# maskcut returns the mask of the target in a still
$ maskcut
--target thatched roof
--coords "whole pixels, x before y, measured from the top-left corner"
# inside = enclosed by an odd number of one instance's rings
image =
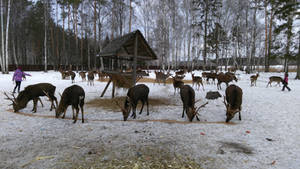
[[[101,57],[114,57],[118,56],[119,60],[120,59],[132,60],[133,54],[134,56],[134,51],[135,37],[138,36],[138,46],[137,55],[139,60],[153,60],[157,59],[157,57],[139,30],[136,30],[136,31],[126,34],[125,35],[115,39],[111,40],[109,44],[105,47],[99,55]]]

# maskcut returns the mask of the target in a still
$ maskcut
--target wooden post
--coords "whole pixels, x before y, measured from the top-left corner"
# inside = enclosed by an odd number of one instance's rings
[[[107,84],[102,93],[100,97],[104,97],[103,96],[105,93],[108,87],[112,80],[110,79],[112,78],[110,78]]]
[[[135,38],[134,49],[133,64],[133,86],[135,86],[136,82],[136,75],[137,61],[137,57],[138,43],[138,37],[136,32]]]

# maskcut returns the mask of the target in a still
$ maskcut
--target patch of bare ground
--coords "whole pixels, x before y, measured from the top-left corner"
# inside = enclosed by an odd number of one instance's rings
[[[85,104],[92,107],[100,107],[104,109],[115,111],[117,112],[121,110],[120,109],[116,103],[116,100],[122,106],[125,99],[125,97],[116,97],[114,98],[98,98],[90,101]],[[154,106],[158,106],[177,105],[169,100],[171,99],[164,98],[149,98],[149,105]],[[141,104],[142,103],[139,103],[137,108],[140,108]]]
[[[142,148],[134,148],[130,150],[134,153],[129,153],[121,157],[117,155],[112,155],[115,153],[109,152],[104,152],[107,150],[102,149],[99,151],[93,149],[88,151],[87,154],[78,159],[74,162],[68,164],[67,161],[61,161],[54,166],[58,167],[79,168],[109,169],[120,169],[118,168],[127,169],[187,169],[202,169],[201,165],[194,160],[186,157],[176,155],[168,150],[156,147],[157,146],[146,146]],[[204,160],[199,160],[202,162]]]

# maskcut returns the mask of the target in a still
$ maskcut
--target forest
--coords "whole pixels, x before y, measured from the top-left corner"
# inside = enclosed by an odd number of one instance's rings
[[[142,32],[145,38],[158,56],[158,60],[150,64],[166,69],[171,68],[175,69],[183,66],[193,69],[199,64],[203,67],[207,65],[245,67],[251,72],[259,65],[263,67],[265,72],[268,72],[273,62],[284,66],[284,70],[288,71],[288,64],[298,65],[297,78],[300,73],[300,49],[299,0],[166,0],[162,1],[156,0],[152,1],[124,0],[1,0],[0,64],[2,73],[8,73],[10,65],[43,65],[45,72],[50,64],[56,69],[61,65],[76,65],[89,70],[94,69],[99,66],[96,61],[96,57],[110,40],[138,29]]]

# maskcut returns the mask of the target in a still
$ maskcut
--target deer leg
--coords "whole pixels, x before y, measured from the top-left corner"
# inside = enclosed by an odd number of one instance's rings
[[[74,123],[76,123],[78,116],[79,112],[79,108],[77,106],[76,111],[76,116],[73,122]]]
[[[136,106],[137,105],[133,106],[133,116],[132,114],[134,120],[136,117]]]
[[[197,114],[195,115],[197,120],[197,121],[201,121],[200,120]]]
[[[63,120],[65,117],[65,113],[66,115],[67,107],[64,111],[62,118]]]
[[[146,101],[142,101],[142,105],[141,109],[139,113],[140,115],[142,113],[145,102]]]
[[[75,108],[72,104],[72,115],[73,113],[72,119],[75,120],[75,115],[74,110]]]
[[[148,104],[149,106],[148,102],[148,99],[146,100],[147,108],[147,115],[149,115],[149,111]]]
[[[35,98],[33,100],[33,110],[32,108],[33,113],[36,113],[37,102],[38,100],[39,99]]]
[[[185,106],[183,106],[182,118],[184,118]]]
[[[39,100],[43,108],[44,106],[40,98],[38,98],[38,102]]]
[[[84,111],[83,106],[80,106],[82,115],[82,123],[84,123]]]

